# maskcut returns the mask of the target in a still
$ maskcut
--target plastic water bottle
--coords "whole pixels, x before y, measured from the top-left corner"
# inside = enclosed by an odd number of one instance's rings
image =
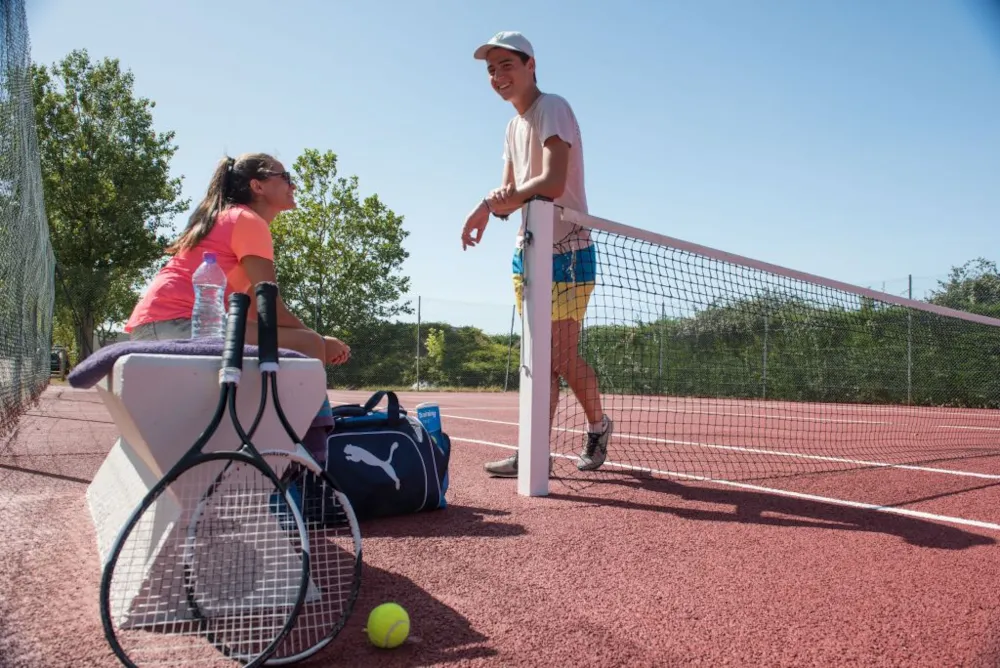
[[[191,338],[224,336],[225,311],[224,298],[226,283],[226,275],[216,262],[216,254],[206,251],[203,256],[203,262],[193,274],[193,282],[195,297],[191,320]]]

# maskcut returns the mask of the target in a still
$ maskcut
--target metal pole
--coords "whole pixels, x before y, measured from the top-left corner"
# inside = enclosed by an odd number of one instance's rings
[[[912,310],[908,310],[907,317],[908,329],[907,352],[907,405],[912,404]],[[912,301],[912,274],[908,274],[908,296]]]
[[[420,332],[421,316],[421,298],[418,294],[417,322],[416,327],[416,390],[420,391],[420,364],[421,342]]]
[[[764,320],[763,356],[762,391],[762,398],[766,399],[767,377],[768,344],[769,318],[765,313]]]
[[[662,385],[663,365],[663,342],[666,316],[665,315],[665,304],[661,304],[661,314],[658,341],[658,374],[657,393],[662,395],[663,389]]]
[[[322,306],[322,286],[321,281],[317,286],[316,302],[314,311],[315,327],[315,332],[322,334],[320,314]]]
[[[510,333],[509,338],[508,353],[505,376],[504,391],[508,392],[510,366],[513,346],[513,340],[516,312],[516,304],[512,306],[512,313]]]

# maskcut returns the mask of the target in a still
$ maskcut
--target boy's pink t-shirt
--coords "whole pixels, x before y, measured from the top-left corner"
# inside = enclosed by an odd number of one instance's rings
[[[147,323],[190,318],[194,307],[193,274],[201,264],[205,252],[215,252],[217,263],[227,277],[225,296],[226,301],[232,292],[242,292],[251,296],[251,282],[239,260],[248,255],[274,260],[273,242],[268,223],[251,209],[243,205],[235,205],[218,214],[215,224],[210,232],[195,248],[183,251],[172,257],[156,276],[148,289],[134,309],[125,327],[126,332]]]

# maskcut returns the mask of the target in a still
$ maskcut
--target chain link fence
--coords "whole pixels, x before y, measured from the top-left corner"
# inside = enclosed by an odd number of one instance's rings
[[[32,96],[30,46],[24,0],[4,0],[0,5],[0,161],[0,435],[10,430],[28,407],[35,403],[47,384],[54,365],[51,348],[54,290],[54,256],[50,241],[45,209]]]

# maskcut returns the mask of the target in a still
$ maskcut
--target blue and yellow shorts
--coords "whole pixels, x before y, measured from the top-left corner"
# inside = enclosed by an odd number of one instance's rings
[[[581,249],[553,254],[552,321],[567,320],[582,321],[584,317],[591,295],[596,285],[597,266],[595,247],[591,245]],[[523,249],[517,248],[514,254],[512,266],[517,312],[522,314],[523,286]]]

